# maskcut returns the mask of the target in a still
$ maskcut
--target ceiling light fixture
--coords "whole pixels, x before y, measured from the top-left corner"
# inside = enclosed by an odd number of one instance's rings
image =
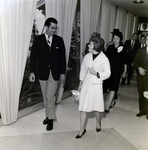
[[[134,0],[133,3],[137,4],[141,4],[145,2],[141,0]]]

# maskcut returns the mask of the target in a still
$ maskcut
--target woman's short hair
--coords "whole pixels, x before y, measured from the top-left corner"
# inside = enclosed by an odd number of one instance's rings
[[[52,18],[48,18],[45,22],[44,26],[45,26],[49,27],[51,23],[51,22],[57,24],[58,22],[56,19],[51,17]]]
[[[91,38],[97,37],[100,38],[101,37],[100,33],[96,32],[94,32],[91,34]]]
[[[94,37],[90,39],[90,42],[93,42],[94,47],[92,48],[96,51],[99,52],[104,50],[104,43],[105,43],[103,39],[98,37]]]

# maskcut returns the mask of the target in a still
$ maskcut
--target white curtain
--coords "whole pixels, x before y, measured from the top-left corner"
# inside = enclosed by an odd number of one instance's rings
[[[138,25],[139,17],[138,16],[134,16],[134,21],[133,28],[133,32],[131,33],[137,33],[138,31]]]
[[[31,34],[33,23],[35,12],[36,4],[36,0],[1,0],[0,3],[0,110],[2,118],[2,123],[5,125],[11,124],[17,120],[19,97],[19,96],[21,88],[27,56]]]
[[[117,11],[116,24],[116,29],[120,29],[121,33],[122,32],[124,40],[125,38],[125,33],[126,25],[127,11],[124,9],[120,7],[118,7]]]
[[[125,40],[130,39],[133,33],[134,23],[134,14],[130,12],[128,12],[127,17],[126,25],[125,36]]]
[[[111,3],[110,2],[109,11],[109,22],[108,26],[109,30],[107,31],[109,31],[108,35],[108,39],[107,42],[111,41],[112,37],[112,34],[111,33],[115,27],[116,18],[117,6],[115,4]]]
[[[81,5],[80,3],[81,7],[81,12],[80,17],[81,17],[80,21],[81,19],[80,27],[81,25],[80,32],[81,37],[80,35],[81,42],[80,49],[80,58],[82,62],[82,52],[83,52],[85,48],[85,44],[89,42],[90,37],[92,33],[92,32],[96,32],[98,29],[97,30],[97,25],[99,17],[100,8],[101,4],[101,0],[81,0]]]
[[[77,1],[78,0],[45,0],[46,16],[46,18],[51,17],[53,17],[57,19],[58,23],[58,27],[59,27],[58,31],[58,35],[62,36],[63,37],[66,49],[66,55],[67,63],[68,63],[70,48],[71,37],[73,24],[76,9]],[[64,88],[64,83],[60,83],[60,85],[59,92],[57,97],[57,101],[60,101],[62,97]]]
[[[99,23],[100,25],[100,30],[99,32],[101,33],[101,37],[105,40],[105,44],[107,44],[111,39],[111,35],[110,31],[111,33],[115,27],[116,11],[116,6],[110,2],[106,0],[103,0],[102,3],[101,7],[101,11],[100,14],[101,14],[99,22],[101,23]]]

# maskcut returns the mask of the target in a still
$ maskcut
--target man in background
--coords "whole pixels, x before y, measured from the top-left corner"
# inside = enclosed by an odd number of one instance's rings
[[[139,38],[137,33],[133,33],[132,38],[131,40],[126,40],[124,44],[124,48],[127,52],[127,76],[128,77],[122,78],[122,80],[121,84],[125,84],[126,78],[127,80],[127,84],[130,84],[133,74],[133,63],[135,56],[137,52],[140,47]]]
[[[146,44],[147,46],[145,47],[140,48],[138,51],[134,60],[134,66],[137,71],[137,85],[139,97],[139,113],[135,116],[140,117],[143,115],[146,115],[147,120],[148,118],[148,99],[145,98],[143,94],[146,90],[148,81],[147,82],[148,77],[148,34],[146,37],[145,36],[143,36],[141,37],[143,38],[145,37],[146,40]],[[144,39],[143,40],[143,41],[145,44]]]
[[[140,37],[140,45],[141,43],[140,48],[146,47],[146,36],[142,34]]]

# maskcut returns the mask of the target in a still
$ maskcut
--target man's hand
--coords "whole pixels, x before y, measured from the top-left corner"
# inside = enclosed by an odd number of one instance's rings
[[[138,68],[140,75],[145,75],[146,74],[146,70],[141,67]]]
[[[148,99],[148,91],[144,91],[143,94],[144,97]]]
[[[30,73],[29,80],[31,82],[35,82],[35,74],[34,73]]]

